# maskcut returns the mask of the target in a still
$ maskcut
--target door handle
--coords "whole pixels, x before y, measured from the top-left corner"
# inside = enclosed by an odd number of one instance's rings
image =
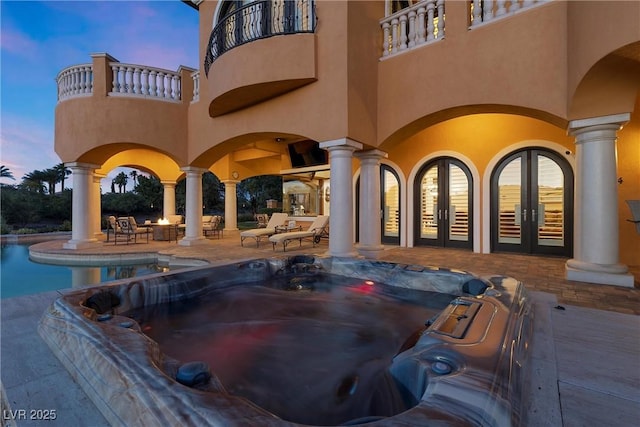
[[[531,218],[532,222],[534,222],[535,224],[536,220],[536,213],[535,209],[532,209],[532,220]]]
[[[523,209],[523,219],[525,223],[527,220],[527,209]]]

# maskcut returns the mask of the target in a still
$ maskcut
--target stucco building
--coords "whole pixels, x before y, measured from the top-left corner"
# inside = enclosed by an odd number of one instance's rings
[[[500,0],[344,1],[314,0],[210,1],[184,1],[199,13],[199,39],[183,41],[199,45],[200,63],[174,71],[157,69],[151,64],[123,64],[108,54],[92,54],[88,64],[72,65],[58,75],[59,99],[56,109],[55,150],[73,172],[73,236],[65,247],[72,249],[94,244],[100,229],[100,179],[117,166],[131,166],[157,175],[164,185],[164,215],[175,213],[175,185],[179,179],[187,179],[186,233],[180,245],[211,244],[202,236],[202,173],[210,170],[226,185],[225,222],[227,229],[236,229],[235,185],[247,177],[269,174],[285,176],[285,210],[292,215],[330,214],[329,252],[336,257],[360,253],[373,258],[386,245],[456,247],[477,252],[508,251],[566,256],[568,279],[633,287],[627,265],[640,265],[640,241],[625,200],[640,200],[640,2]]]

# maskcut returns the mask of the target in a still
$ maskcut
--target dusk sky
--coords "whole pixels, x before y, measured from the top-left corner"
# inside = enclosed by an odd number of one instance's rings
[[[123,63],[146,65],[176,71],[180,65],[198,68],[198,12],[179,0],[41,1],[14,1],[0,0],[0,163],[8,168],[13,174],[15,181],[3,177],[0,182],[8,184],[19,184],[26,173],[50,168],[61,162],[54,150],[54,112],[57,101],[57,86],[55,80],[58,73],[66,67],[91,62],[90,54],[106,52]]]

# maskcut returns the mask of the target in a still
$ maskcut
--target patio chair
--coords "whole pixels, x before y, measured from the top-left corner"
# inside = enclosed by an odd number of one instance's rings
[[[171,224],[177,224],[178,226],[178,231],[179,231],[183,234],[184,234],[186,229],[186,225],[184,221],[183,215],[174,214],[172,215],[167,215],[166,218]]]
[[[294,240],[299,240],[300,247],[303,239],[311,239],[314,247],[320,240],[320,238],[324,233],[329,221],[329,216],[319,215],[313,222],[306,231],[297,231],[275,234],[269,237],[269,241],[272,242],[274,251],[279,243],[282,243],[284,252],[286,248],[289,243]]]
[[[267,224],[265,228],[260,228],[245,230],[240,233],[241,241],[241,246],[243,246],[243,241],[247,238],[252,238],[256,240],[257,247],[259,247],[260,240],[263,238],[266,238],[276,233],[276,227],[284,224],[288,217],[288,214],[284,213],[273,213]]]
[[[269,220],[269,215],[267,214],[256,214],[255,216],[257,223],[257,228],[266,228]]]
[[[212,235],[218,238],[222,238],[223,230],[222,226],[223,222],[223,217],[219,215],[213,215],[211,216],[203,216],[203,233],[205,236]]]
[[[118,224],[115,216],[108,216],[107,223],[108,221],[107,228],[107,237],[106,242],[110,242],[110,234],[114,234],[114,240],[116,239],[118,234],[122,234],[122,232]]]
[[[148,244],[149,240],[149,236],[152,232],[152,227],[139,227],[133,217],[120,217],[116,220],[121,232],[116,234],[116,238],[114,238],[114,244],[117,244],[117,236],[118,234],[127,236],[127,245],[130,241],[133,236],[134,243],[137,243],[137,235],[146,235],[146,240]]]

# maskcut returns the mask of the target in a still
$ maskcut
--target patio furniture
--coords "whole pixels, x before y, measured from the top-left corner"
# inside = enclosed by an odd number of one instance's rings
[[[221,238],[223,233],[223,229],[222,225],[224,221],[222,216],[218,215],[211,215],[209,216],[203,216],[203,234],[206,236],[212,235],[218,238]]]
[[[184,219],[183,215],[171,214],[173,215],[167,215],[166,218],[171,224],[177,224],[178,230],[183,232],[182,233],[184,234],[186,228],[186,224],[184,224]]]
[[[255,216],[257,223],[257,228],[266,228],[269,220],[269,215],[267,214],[256,214]]]
[[[126,241],[128,245],[131,240],[132,237],[135,244],[137,242],[137,235],[145,235],[147,244],[149,241],[149,236],[152,232],[152,227],[139,227],[133,217],[119,217],[117,220],[117,225],[120,229],[120,232],[116,232],[114,239],[114,244],[117,244],[117,239],[118,235],[122,236],[126,236]]]
[[[107,220],[108,223],[107,228],[107,237],[106,242],[110,242],[110,234],[113,234],[115,239],[117,234],[122,232],[121,231],[120,227],[119,227],[115,216],[109,216]]]
[[[260,239],[268,237],[276,233],[276,227],[284,224],[288,217],[288,214],[284,213],[273,213],[267,224],[266,228],[260,228],[245,230],[240,233],[241,239],[241,246],[243,246],[243,241],[247,238],[252,238],[256,240],[257,247],[259,247]]]
[[[326,227],[328,226],[329,216],[319,215],[313,222],[306,231],[295,231],[276,234],[269,237],[269,241],[272,242],[274,251],[279,243],[282,243],[283,251],[286,251],[286,248],[289,243],[294,240],[299,240],[300,247],[303,239],[311,239],[314,247],[316,243],[319,243],[320,238],[323,234]]]

